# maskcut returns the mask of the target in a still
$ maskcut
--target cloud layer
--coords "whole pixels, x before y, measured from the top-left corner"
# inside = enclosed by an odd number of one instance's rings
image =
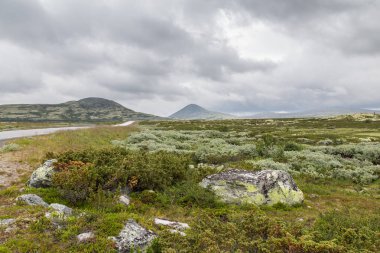
[[[259,111],[289,111],[333,107],[378,107],[380,98],[380,30],[378,23],[380,15],[380,2],[375,0],[317,0],[313,1],[295,0],[280,1],[238,0],[179,0],[135,1],[113,0],[94,1],[56,0],[1,0],[0,8],[0,103],[53,103],[93,96],[113,99],[133,109],[166,116],[189,103],[198,103],[210,109],[233,113],[247,113]]]

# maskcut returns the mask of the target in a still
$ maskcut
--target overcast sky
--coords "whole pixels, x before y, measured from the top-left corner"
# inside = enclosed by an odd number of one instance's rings
[[[190,103],[196,103],[212,110],[243,114],[260,111],[295,111],[309,109],[335,107],[380,107],[380,1],[374,0],[179,0],[0,0],[0,104],[15,103],[57,103],[93,96],[112,99],[134,110],[166,116]]]

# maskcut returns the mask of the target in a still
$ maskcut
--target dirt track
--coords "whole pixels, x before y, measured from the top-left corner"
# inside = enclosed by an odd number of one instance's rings
[[[28,165],[20,163],[14,161],[14,157],[13,157],[8,154],[0,154],[0,189],[3,188],[8,187],[15,184],[16,183],[20,182],[20,180],[25,173],[30,171],[30,167]]]

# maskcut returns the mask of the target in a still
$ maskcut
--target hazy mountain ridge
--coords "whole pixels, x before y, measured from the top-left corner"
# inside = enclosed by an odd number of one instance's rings
[[[144,119],[159,119],[160,117],[148,114],[133,111],[111,100],[91,97],[75,101],[71,101],[58,104],[22,104],[0,105],[0,121],[32,121],[36,122],[45,121],[86,122],[122,121]]]
[[[319,117],[330,117],[343,115],[362,114],[371,114],[380,112],[380,110],[374,110],[359,108],[330,108],[332,109],[318,110],[310,110],[295,112],[259,112],[255,114],[241,117],[239,118],[244,118],[248,119],[251,118],[256,118],[258,119],[263,118],[296,118]]]
[[[169,117],[169,118],[176,119],[184,119],[188,120],[195,119],[205,119],[209,120],[224,119],[229,119],[238,118],[235,116],[218,112],[210,111],[198,105],[194,104],[189,104],[180,110],[170,116]]]

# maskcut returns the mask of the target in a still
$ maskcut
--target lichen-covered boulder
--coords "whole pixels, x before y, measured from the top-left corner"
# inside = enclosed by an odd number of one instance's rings
[[[53,175],[55,171],[53,165],[53,164],[58,161],[54,159],[52,160],[48,160],[40,167],[33,172],[28,183],[29,186],[37,188],[46,187],[50,187],[52,184],[52,175]]]
[[[153,232],[144,228],[137,223],[133,219],[129,219],[125,226],[118,236],[114,240],[119,253],[128,253],[132,251],[135,252],[139,249],[139,252],[145,252],[150,245],[152,241],[156,238],[156,234]]]
[[[260,205],[273,205],[279,203],[290,205],[298,204],[303,202],[304,198],[302,191],[297,186],[289,173],[279,170],[266,170],[255,172],[233,169],[224,172],[208,176],[201,181],[200,185],[205,188],[209,188],[226,203],[230,203],[241,204],[246,203]]]
[[[36,206],[40,206],[47,207],[49,206],[42,198],[37,195],[33,194],[25,194],[16,198],[16,201],[22,203],[29,205]]]

